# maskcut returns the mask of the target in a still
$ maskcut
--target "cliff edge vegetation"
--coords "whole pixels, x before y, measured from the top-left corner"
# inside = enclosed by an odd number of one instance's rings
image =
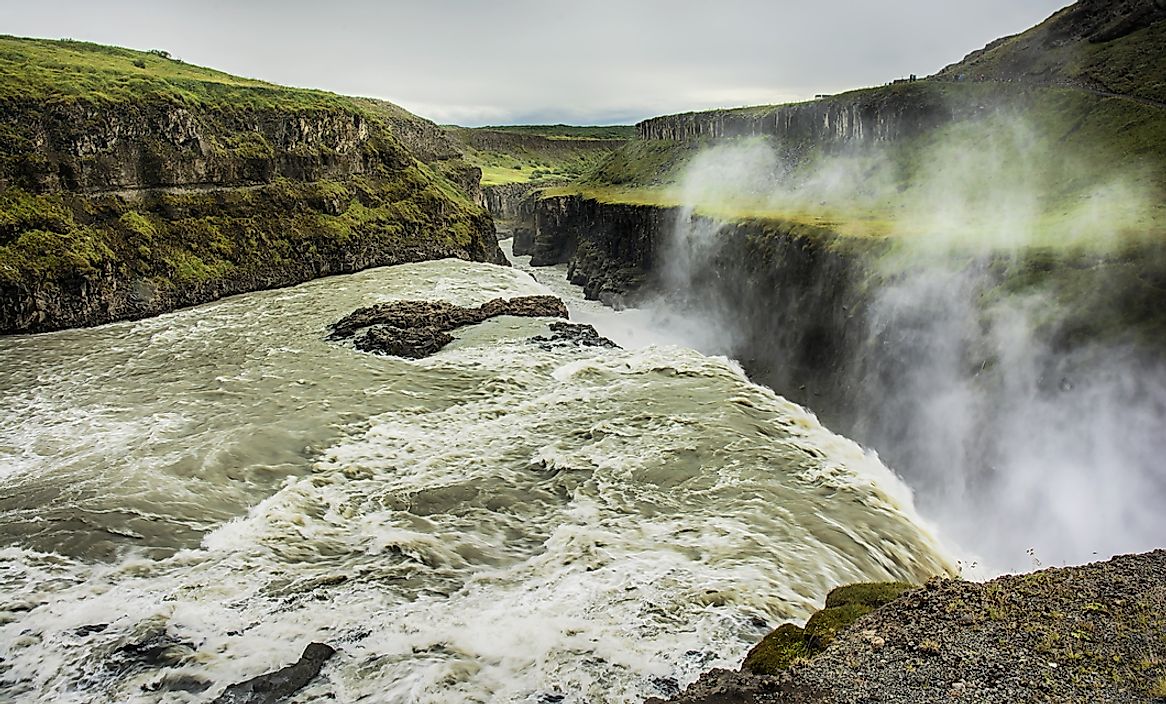
[[[579,177],[634,135],[634,127],[628,126],[585,127],[563,125],[519,125],[475,128],[446,127],[448,134],[462,146],[467,161],[483,170],[482,185],[489,186],[522,183],[542,185],[572,180]]]
[[[954,240],[977,248],[1019,245],[1107,249],[1116,242],[1161,241],[1166,235],[1166,107],[1163,97],[1166,14],[1154,0],[1113,4],[1088,1],[1066,8],[1030,31],[1001,40],[932,76],[795,104],[717,110],[659,117],[637,124],[637,136],[572,184],[546,190],[543,196],[578,195],[604,203],[692,207],[698,213],[730,221],[763,219],[812,225],[849,236],[919,240],[943,231],[946,245]]]
[[[187,64],[161,51],[144,52],[81,42],[0,37],[0,333],[35,332],[143,317],[245,291],[292,284],[323,275],[412,260],[450,256],[501,262],[490,218],[477,204],[480,171],[462,160],[460,151],[439,127],[386,102],[278,86]]]

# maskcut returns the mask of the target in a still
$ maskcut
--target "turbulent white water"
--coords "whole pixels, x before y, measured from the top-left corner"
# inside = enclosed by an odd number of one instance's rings
[[[528,339],[547,332],[545,320],[501,318],[459,332],[455,344],[419,363],[368,355],[322,340],[326,325],[357,306],[398,298],[440,298],[464,305],[548,290],[523,271],[453,260],[380,269],[237,298],[141,322],[0,341],[0,700],[52,702],[208,702],[227,685],[289,664],[311,640],[330,643],[340,651],[294,702],[633,702],[672,691],[711,666],[735,666],[755,638],[779,621],[803,618],[835,584],[862,579],[921,579],[950,567],[896,476],[854,444],[822,428],[810,413],[747,381],[736,364],[676,346],[647,344],[664,336],[645,321],[573,299],[572,317],[596,326],[629,349],[542,348]]]

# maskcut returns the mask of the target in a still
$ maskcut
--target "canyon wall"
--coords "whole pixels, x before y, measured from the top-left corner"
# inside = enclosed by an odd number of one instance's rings
[[[23,122],[23,149],[9,155],[0,185],[25,189],[31,192],[66,191],[80,194],[165,187],[237,186],[267,182],[278,177],[300,180],[347,177],[367,173],[382,156],[369,149],[373,126],[360,114],[298,114],[273,111],[247,112],[210,116],[198,110],[176,105],[125,105],[113,107],[69,104],[19,104],[11,107],[6,126],[11,130]],[[405,166],[406,153],[386,155],[388,165]]]
[[[528,226],[532,224],[535,210],[535,191],[546,184],[526,183],[511,183],[482,187],[482,202],[495,220],[515,225]]]
[[[587,298],[602,301],[610,305],[621,305],[626,296],[632,296],[640,290],[653,268],[662,233],[667,231],[677,214],[672,209],[622,204],[606,204],[575,195],[539,199],[536,203],[533,239],[529,249],[533,267],[568,262],[571,283],[582,286]]]
[[[688,113],[651,118],[636,125],[639,139],[683,141],[749,136],[773,137],[788,143],[842,144],[855,142],[890,141],[918,134],[963,114],[973,114],[979,107],[949,100],[944,92],[924,87],[922,83],[906,83],[887,89],[860,91],[797,104]]]
[[[567,262],[570,281],[583,287],[587,298],[618,306],[643,303],[657,296],[678,297],[682,304],[734,316],[733,328],[743,331],[732,353],[744,362],[753,375],[792,400],[814,407],[833,406],[851,390],[854,380],[839,371],[851,365],[867,335],[863,291],[874,270],[871,259],[883,245],[876,242],[850,249],[832,246],[834,235],[819,227],[760,220],[726,222],[692,213],[685,208],[603,203],[580,196],[560,196],[538,200],[532,258],[534,267]],[[718,245],[701,253],[701,260],[680,273],[667,263],[685,257],[675,236],[682,227],[716,231]]]
[[[680,208],[606,204],[574,195],[539,201],[533,263],[567,262],[570,277],[592,297],[616,306],[629,302],[686,316],[714,335],[719,352],[740,360],[751,377],[818,414],[826,425],[872,449],[906,478],[927,509],[960,516],[948,522],[958,539],[967,539],[1003,563],[1014,564],[1026,546],[1073,560],[1085,544],[1105,550],[1128,541],[1149,541],[1156,521],[1143,496],[1166,496],[1155,458],[1166,442],[1151,430],[1166,419],[1162,400],[1166,387],[1166,246],[1150,242],[1113,252],[1027,250],[966,257],[914,257],[884,240],[841,238],[822,228],[770,220],[720,221]],[[1090,496],[1090,515],[1064,511]],[[976,517],[989,509],[998,520],[986,528]],[[1108,494],[1100,496],[1095,485],[1104,475]]]
[[[4,39],[12,57],[27,54],[29,62],[47,61],[43,86],[16,84],[4,63],[0,69],[0,334],[45,331],[152,315],[236,293],[297,283],[319,276],[420,259],[454,257],[504,263],[489,215],[478,206],[480,170],[467,164],[443,130],[391,104],[249,82],[152,55],[75,42]],[[88,81],[116,87],[102,61],[117,64],[112,76],[121,81],[122,64],[148,82],[122,99],[92,93]],[[66,61],[93,62],[92,73],[52,74]],[[166,73],[187,72],[195,77],[183,84]]]

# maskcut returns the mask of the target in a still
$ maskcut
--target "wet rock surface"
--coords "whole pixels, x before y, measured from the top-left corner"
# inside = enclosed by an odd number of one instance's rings
[[[358,309],[333,325],[328,339],[335,340],[350,338],[357,330],[375,325],[382,325],[405,329],[425,327],[449,330],[460,326],[478,322],[468,309],[441,301],[395,301]]]
[[[214,700],[213,704],[274,704],[283,700],[301,689],[318,675],[324,663],[337,652],[332,647],[322,643],[310,643],[297,662],[280,670],[253,678],[249,680],[229,686],[219,697]]]
[[[1049,569],[1027,574],[1005,576],[983,584],[958,580],[934,580],[852,623],[818,656],[794,662],[788,671],[777,675],[755,675],[748,671],[712,670],[670,703],[676,704],[727,704],[731,703],[828,704],[847,702],[907,703],[949,701],[988,703],[1058,702],[1063,703],[1150,702],[1166,684],[1166,658],[1160,656],[1166,639],[1166,549],[1079,567]]]
[[[536,336],[530,340],[544,349],[553,349],[557,347],[593,347],[619,349],[618,345],[609,339],[598,334],[592,325],[561,322],[554,322],[549,325],[552,334],[547,336]]]
[[[531,267],[547,266],[563,263],[568,264],[568,280],[583,288],[587,300],[607,300],[631,297],[648,282],[668,234],[674,230],[681,209],[677,208],[604,203],[573,195],[544,198],[536,203],[535,228],[529,243],[520,242],[516,233],[514,254],[531,254]]]
[[[528,227],[518,227],[513,230],[513,240],[512,251],[515,256],[531,256],[534,246],[534,231]]]
[[[355,347],[360,351],[416,359],[427,357],[437,352],[454,339],[450,334],[433,327],[425,327],[410,329],[386,325],[372,328],[354,340]]]
[[[395,301],[358,309],[333,325],[327,339],[335,341],[356,337],[354,345],[362,351],[416,359],[424,358],[435,353],[454,339],[448,332],[461,327],[479,323],[494,317],[503,316],[568,318],[569,314],[564,303],[555,296],[526,296],[507,299],[495,299],[475,308],[468,308],[441,301]],[[586,326],[596,338],[601,339],[590,326]]]
[[[531,342],[540,346],[544,350],[552,350],[556,347],[605,347],[610,350],[618,350],[620,346],[599,334],[593,326],[574,323],[553,323],[549,325],[551,335],[542,335],[531,338]]]

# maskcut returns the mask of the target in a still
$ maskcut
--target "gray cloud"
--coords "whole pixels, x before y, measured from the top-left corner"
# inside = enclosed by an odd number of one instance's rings
[[[988,0],[960,4],[920,0],[806,2],[742,0],[697,3],[668,0],[565,2],[546,0],[396,0],[392,1],[220,0],[187,1],[91,0],[26,2],[3,0],[3,32],[24,36],[67,37],[144,49],[162,48],[187,61],[269,81],[389,99],[431,119],[468,125],[543,122],[604,123],[629,122],[658,114],[711,107],[780,102],[881,83],[902,75],[931,73],[999,36],[1019,32],[1047,17],[1067,0]]]

